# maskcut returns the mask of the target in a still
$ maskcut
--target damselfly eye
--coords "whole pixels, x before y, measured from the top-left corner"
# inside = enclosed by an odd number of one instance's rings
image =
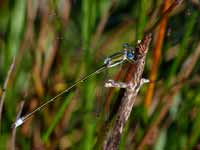
[[[130,52],[127,53],[127,58],[131,60],[134,59],[134,53]]]

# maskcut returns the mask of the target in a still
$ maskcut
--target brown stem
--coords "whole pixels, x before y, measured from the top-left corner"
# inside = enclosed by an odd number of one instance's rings
[[[2,111],[4,102],[7,88],[8,88],[8,84],[11,78],[15,65],[16,61],[15,62],[15,57],[14,57],[12,62],[9,68],[5,81],[3,87],[2,94],[0,98],[0,121],[1,123]]]
[[[165,16],[163,20],[161,21],[158,33],[156,40],[155,49],[153,51],[153,60],[152,67],[150,75],[150,79],[151,81],[155,81],[157,76],[158,69],[160,60],[161,52],[162,47],[165,34],[165,30],[166,30],[168,16]],[[147,109],[151,106],[152,97],[154,92],[154,88],[155,84],[153,83],[151,84],[149,84],[148,88],[144,102]],[[165,0],[164,2],[163,13],[169,8],[170,4],[170,0]]]
[[[113,128],[109,131],[104,143],[103,148],[105,150],[114,150],[118,149],[118,147],[122,132],[125,125],[129,117],[131,112],[138,92],[141,86],[141,78],[143,71],[145,63],[146,54],[148,50],[149,45],[152,38],[150,33],[149,35],[144,36],[144,38],[136,47],[136,54],[137,60],[135,64],[133,64],[135,69],[135,72],[131,74],[132,78],[132,79],[130,82],[131,86],[128,88],[127,88],[125,93],[122,99],[121,104],[119,108],[117,113],[115,122],[114,123]]]

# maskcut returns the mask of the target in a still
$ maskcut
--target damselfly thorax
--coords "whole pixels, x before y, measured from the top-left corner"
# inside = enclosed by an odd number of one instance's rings
[[[124,43],[126,44],[123,44],[123,50],[119,52],[117,52],[108,57],[104,60],[104,64],[107,65],[107,68],[113,67],[123,63],[123,62],[127,60],[128,61],[132,62],[136,61],[133,59],[135,59],[134,50],[128,43]]]

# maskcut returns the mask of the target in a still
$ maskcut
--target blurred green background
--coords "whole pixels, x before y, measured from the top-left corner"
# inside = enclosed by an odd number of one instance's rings
[[[87,150],[94,149],[104,138],[102,132],[107,132],[102,128],[115,117],[116,104],[119,104],[119,89],[112,90],[104,87],[104,82],[108,79],[116,79],[120,72],[126,72],[127,64],[116,67],[97,75],[86,81],[63,96],[43,110],[39,112],[25,122],[21,127],[17,128],[16,138],[11,127],[20,109],[20,104],[24,101],[22,114],[26,114],[74,83],[78,79],[96,70],[103,62],[106,57],[122,49],[122,43],[129,43],[134,46],[137,40],[141,40],[146,29],[156,22],[172,1],[167,0],[70,0],[0,0],[0,98],[4,97],[0,129],[0,149],[76,149]],[[200,149],[200,58],[200,0],[186,0],[181,4],[177,6],[157,29],[153,31],[153,39],[150,46],[143,76],[152,79],[154,83],[144,85],[140,91],[128,122],[124,130],[119,147],[120,150],[145,149],[153,149],[157,150]],[[9,69],[15,56],[14,70]],[[8,85],[4,90],[5,81],[9,77]],[[118,80],[123,81],[123,74]],[[8,74],[8,70],[11,70],[10,78]],[[151,84],[155,87],[150,88]]]

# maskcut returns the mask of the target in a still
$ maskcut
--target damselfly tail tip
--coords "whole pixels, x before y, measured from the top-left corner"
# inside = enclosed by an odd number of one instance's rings
[[[24,122],[23,118],[19,118],[13,123],[12,128],[16,128],[23,124]]]

